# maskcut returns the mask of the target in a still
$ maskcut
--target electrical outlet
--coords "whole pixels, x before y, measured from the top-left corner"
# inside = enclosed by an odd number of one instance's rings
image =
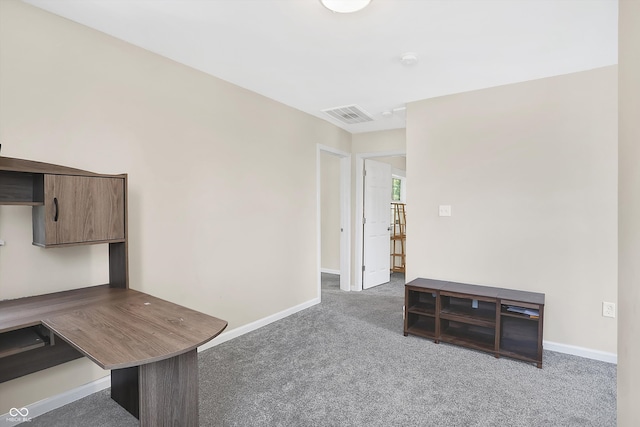
[[[615,318],[615,303],[609,302],[603,302],[602,305],[602,314],[604,317],[608,317]]]

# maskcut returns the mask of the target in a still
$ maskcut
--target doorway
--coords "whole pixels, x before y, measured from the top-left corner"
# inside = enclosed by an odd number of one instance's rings
[[[355,260],[355,282],[353,288],[355,290],[363,290],[364,286],[364,276],[362,267],[365,266],[364,260],[365,256],[364,225],[365,212],[364,191],[364,180],[365,160],[370,159],[383,160],[388,157],[402,157],[406,158],[406,151],[402,150],[392,151],[368,153],[356,153],[355,164],[356,191],[355,200],[356,211],[355,242],[354,254]],[[390,212],[390,205],[391,197],[389,196],[385,202],[385,209]],[[387,255],[388,267],[390,264],[390,253],[389,249],[390,243],[387,239]],[[398,172],[392,170],[392,174],[397,174]],[[391,176],[389,176],[389,181],[391,180]]]
[[[339,225],[339,230],[336,230],[339,235],[339,263],[340,289],[344,291],[351,291],[351,270],[350,266],[351,250],[351,223],[350,219],[351,211],[351,189],[350,185],[351,175],[351,154],[334,148],[318,144],[316,152],[317,212],[317,277],[318,298],[321,296],[322,251],[322,242],[323,236],[321,224],[322,224],[322,184],[323,178],[322,157],[328,155],[339,159],[339,165],[337,169],[339,174]]]

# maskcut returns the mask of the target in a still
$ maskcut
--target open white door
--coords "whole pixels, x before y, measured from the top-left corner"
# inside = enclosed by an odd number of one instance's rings
[[[389,282],[390,278],[390,210],[391,188],[391,165],[367,159],[365,161],[364,194],[363,259],[364,263],[363,280],[363,289]]]

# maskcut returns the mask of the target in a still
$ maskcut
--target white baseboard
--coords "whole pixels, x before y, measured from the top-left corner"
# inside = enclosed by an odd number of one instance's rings
[[[26,406],[28,412],[24,418],[22,415],[12,416],[11,413],[0,415],[0,427],[5,427],[18,425],[22,422],[27,422],[32,418],[36,417],[75,401],[110,387],[110,375],[57,395],[50,397]],[[25,408],[16,408],[22,411]]]
[[[223,333],[209,342],[199,347],[197,351],[203,351],[245,334],[251,332],[276,321],[284,318],[310,307],[320,303],[320,298],[314,298],[314,299],[258,320],[248,324]]]
[[[35,403],[25,406],[28,411],[27,419],[36,417],[92,394],[110,387],[110,375],[100,379],[57,395],[47,398]],[[274,314],[238,328],[225,332],[211,341],[198,348],[199,352],[220,344],[274,322],[317,304],[320,303],[320,298],[315,298],[306,302]],[[0,427],[4,427],[15,426],[22,422],[23,417],[19,415],[15,417],[8,413],[0,415]],[[20,418],[20,422],[15,419]],[[24,408],[17,408],[21,410]]]
[[[570,345],[557,343],[548,341],[543,341],[543,349],[578,356],[609,363],[617,364],[617,354]]]
[[[331,274],[340,275],[340,270],[330,269],[324,268],[322,268],[320,269],[321,273],[327,273]]]

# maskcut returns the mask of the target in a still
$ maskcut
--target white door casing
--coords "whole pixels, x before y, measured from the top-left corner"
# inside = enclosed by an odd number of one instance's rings
[[[353,242],[354,248],[353,252],[355,269],[353,269],[354,279],[352,283],[352,290],[361,291],[363,282],[363,273],[362,269],[363,263],[363,225],[362,227],[364,189],[363,182],[364,160],[372,158],[387,157],[406,156],[406,150],[393,150],[388,151],[356,153],[354,157],[355,193],[354,197],[355,201],[355,205],[354,230],[355,238]]]
[[[363,234],[364,238],[363,251],[364,270],[363,275],[363,289],[389,282],[390,278],[390,220],[391,178],[391,165],[366,158],[365,163],[364,190],[364,203]]]
[[[317,245],[317,287],[318,301],[320,300],[321,292],[321,205],[321,167],[320,160],[322,151],[340,158],[340,220],[341,225],[340,250],[340,289],[346,291],[351,290],[351,241],[349,237],[351,234],[351,185],[350,181],[351,177],[351,154],[325,145],[316,144],[316,191],[317,213],[316,227]]]

